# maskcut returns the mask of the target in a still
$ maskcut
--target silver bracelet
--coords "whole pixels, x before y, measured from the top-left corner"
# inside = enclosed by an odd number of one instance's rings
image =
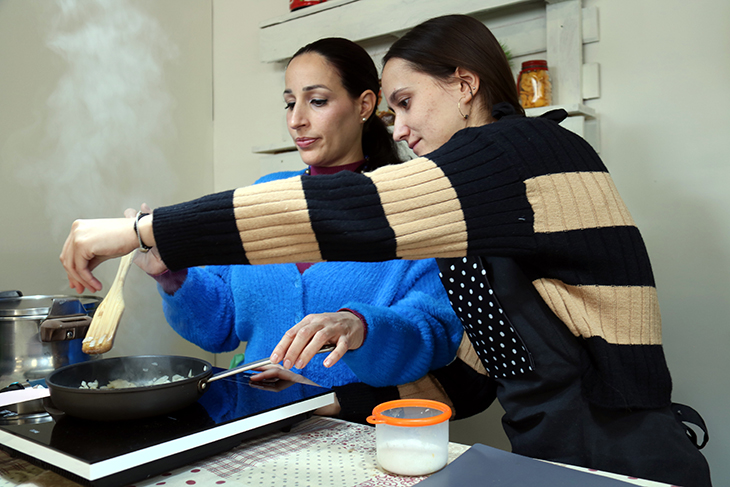
[[[149,215],[149,213],[145,213],[138,211],[135,219],[134,226],[134,230],[137,236],[139,244],[139,251],[143,253],[147,253],[152,247],[146,245],[142,240],[138,227],[139,220],[143,217]]]

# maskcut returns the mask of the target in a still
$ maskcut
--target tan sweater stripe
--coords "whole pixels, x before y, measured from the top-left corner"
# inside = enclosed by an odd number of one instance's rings
[[[564,322],[575,335],[584,337],[601,336],[609,343],[621,345],[661,345],[661,320],[656,289],[648,286],[572,286],[555,279],[539,279],[532,283],[554,313]],[[600,330],[591,328],[590,323],[600,326]]]
[[[621,199],[609,174],[602,172],[576,172],[545,175],[526,180],[526,193],[534,213],[534,228],[536,233],[544,233],[616,226],[634,226],[635,224],[627,208]]]
[[[403,165],[387,166],[369,174],[378,191],[388,223],[394,232],[397,244],[397,254],[399,258],[412,259],[427,257],[453,257],[466,255],[467,235],[463,212],[455,191],[439,167],[426,158],[420,158]],[[449,244],[445,247],[436,245],[436,240]],[[428,232],[428,238],[424,238],[424,232]]]
[[[233,202],[238,229],[246,255],[251,264],[264,264],[274,262],[321,262],[322,258],[314,232],[312,228],[300,178],[291,178],[237,189],[234,193]]]
[[[438,179],[443,176],[443,172],[431,160],[424,158],[419,158],[410,161],[406,164],[401,164],[386,166],[379,168],[376,173],[366,173],[373,181],[377,180],[380,187],[387,191],[398,189],[402,189],[399,181],[405,178],[408,178],[409,187],[430,182]],[[398,200],[397,195],[393,195],[391,199]]]
[[[470,367],[482,375],[488,375],[488,374],[481,360],[474,349],[473,345],[465,331],[456,354],[456,356],[459,358]]]

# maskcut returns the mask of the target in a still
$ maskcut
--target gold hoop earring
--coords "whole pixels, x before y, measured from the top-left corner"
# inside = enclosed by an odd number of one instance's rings
[[[464,119],[464,120],[468,120],[469,116],[469,114],[463,114],[461,110],[460,105],[461,100],[460,99],[457,105],[457,108],[460,114]]]

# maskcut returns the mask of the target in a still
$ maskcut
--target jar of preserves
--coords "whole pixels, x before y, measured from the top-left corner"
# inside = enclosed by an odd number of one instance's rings
[[[547,61],[542,60],[523,61],[521,70],[518,76],[517,86],[522,107],[527,108],[542,107],[551,105],[552,101],[552,88],[548,70]]]
[[[320,3],[323,3],[327,0],[290,0],[289,3],[290,11],[294,11],[308,6],[316,5]]]

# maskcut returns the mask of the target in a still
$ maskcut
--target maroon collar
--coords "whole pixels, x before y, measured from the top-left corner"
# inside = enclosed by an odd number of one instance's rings
[[[365,163],[365,159],[352,163],[338,166],[327,167],[311,166],[310,165],[306,172],[309,174],[314,176],[319,175],[328,175],[335,174],[341,171],[355,171],[361,166]]]

